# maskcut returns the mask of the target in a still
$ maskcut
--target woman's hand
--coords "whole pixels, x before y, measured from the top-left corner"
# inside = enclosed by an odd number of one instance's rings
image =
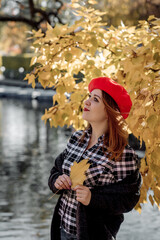
[[[71,180],[69,176],[65,174],[61,175],[56,179],[56,180],[55,184],[54,184],[56,188],[60,190],[63,189],[71,189],[71,184],[72,186]]]
[[[81,202],[82,204],[87,206],[90,202],[91,198],[91,192],[89,188],[85,186],[81,185],[77,185],[73,190],[77,191],[76,192],[76,197],[77,201]]]

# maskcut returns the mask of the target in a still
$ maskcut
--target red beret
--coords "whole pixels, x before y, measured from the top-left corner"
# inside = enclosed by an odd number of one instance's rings
[[[118,106],[120,110],[120,112],[124,119],[125,119],[128,117],[132,104],[130,97],[128,93],[123,86],[122,86],[116,82],[109,78],[105,77],[100,77],[98,78],[92,79],[88,86],[89,92],[92,92],[92,90],[97,89],[99,89],[104,91],[107,93],[114,99]]]

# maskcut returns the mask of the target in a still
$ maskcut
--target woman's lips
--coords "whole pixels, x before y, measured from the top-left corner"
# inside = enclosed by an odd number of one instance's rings
[[[90,111],[86,108],[84,108],[84,111]]]

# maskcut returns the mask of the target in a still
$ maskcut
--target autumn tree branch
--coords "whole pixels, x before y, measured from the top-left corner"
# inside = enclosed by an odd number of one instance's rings
[[[12,21],[19,22],[23,22],[33,27],[33,28],[38,29],[37,24],[38,23],[30,19],[24,18],[26,17],[18,16],[0,16],[0,20],[1,22]]]
[[[34,7],[35,9],[34,4],[33,0],[29,0],[29,5],[31,17],[34,17]]]

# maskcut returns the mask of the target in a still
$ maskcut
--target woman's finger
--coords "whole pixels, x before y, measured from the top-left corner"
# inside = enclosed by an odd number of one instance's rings
[[[59,176],[56,181],[55,183],[55,187],[58,189],[70,189],[71,188],[69,182],[70,184],[70,179],[67,175],[63,174],[64,175]]]
[[[76,192],[77,195],[82,195],[86,194],[86,191],[82,190],[79,190],[79,188]]]
[[[67,189],[67,187],[64,181],[65,180],[61,178],[59,181],[60,186],[64,189]]]
[[[63,189],[62,187],[59,183],[55,182],[55,187],[60,190]]]
[[[65,184],[66,188],[70,189],[71,187],[71,182],[70,178],[66,175],[64,175],[66,174],[62,175],[63,183]]]
[[[70,186],[67,180],[66,181],[66,176],[64,175],[62,175],[60,180],[62,181],[65,186],[66,189],[70,189]]]
[[[77,185],[74,189],[76,192],[76,197],[77,201],[78,201],[85,205],[88,205],[90,201],[91,197],[91,192],[89,188],[85,186],[81,185]]]
[[[60,178],[61,177],[58,177],[55,183],[55,187],[58,189],[63,189],[63,187],[64,187],[62,182]]]
[[[81,185],[78,185],[72,189],[76,191],[79,189],[83,190],[83,189],[87,188],[85,186]]]

